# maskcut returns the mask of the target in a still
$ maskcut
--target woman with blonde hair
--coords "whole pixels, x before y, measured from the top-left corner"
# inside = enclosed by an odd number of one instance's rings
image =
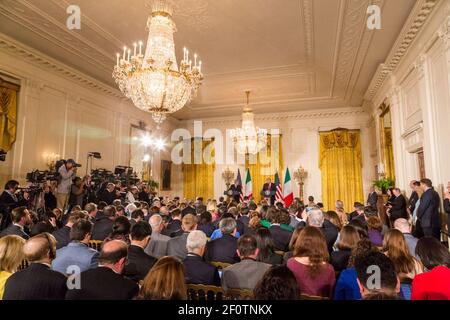
[[[151,269],[143,281],[138,298],[144,300],[187,300],[187,288],[185,280],[185,273],[183,264],[175,258],[166,256],[159,259]]]
[[[385,235],[383,242],[383,251],[390,259],[393,263],[395,267],[397,273],[400,280],[407,278],[412,279],[418,274],[423,273],[423,267],[421,263],[414,257],[410,253],[407,243],[402,232],[396,229],[390,229]]]
[[[23,259],[24,259],[23,248],[25,241],[24,239],[18,236],[14,235],[11,235],[0,238],[0,301],[3,297],[3,295],[6,281],[13,273],[17,271]]]

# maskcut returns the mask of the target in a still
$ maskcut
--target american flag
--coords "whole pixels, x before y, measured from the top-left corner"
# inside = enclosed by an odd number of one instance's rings
[[[283,195],[282,188],[280,182],[278,171],[276,171],[275,178],[275,183],[274,181],[276,188],[276,193],[275,197],[276,201],[281,200],[283,200]]]
[[[241,191],[239,197],[240,195],[240,201],[243,202],[243,194],[242,189],[243,189],[242,185],[242,181],[240,171],[238,167],[237,179],[238,183],[238,185],[242,186],[241,187]]]

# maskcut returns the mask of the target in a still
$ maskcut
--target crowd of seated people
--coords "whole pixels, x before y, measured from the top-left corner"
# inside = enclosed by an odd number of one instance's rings
[[[205,200],[200,197],[195,200],[161,198],[148,193],[145,187],[132,187],[124,199],[110,199],[110,204],[103,201],[72,206],[66,213],[56,207],[37,219],[25,206],[17,206],[10,214],[11,223],[0,234],[0,298],[10,300],[56,299],[61,300],[106,300],[189,299],[189,289],[196,285],[213,287],[225,294],[234,290],[250,292],[253,299],[331,299],[335,300],[386,299],[424,300],[431,299],[450,299],[450,252],[437,236],[435,224],[436,198],[426,178],[421,184],[424,192],[417,198],[412,215],[403,213],[403,201],[395,200],[399,190],[393,190],[392,209],[388,221],[384,224],[376,208],[355,203],[353,212],[345,213],[343,201],[337,201],[335,211],[328,211],[311,196],[305,204],[298,198],[287,208],[281,200],[270,206],[265,199],[258,202],[246,198],[241,202],[222,198]],[[378,274],[376,281],[371,276],[375,270]],[[143,197],[148,201],[137,201]]]

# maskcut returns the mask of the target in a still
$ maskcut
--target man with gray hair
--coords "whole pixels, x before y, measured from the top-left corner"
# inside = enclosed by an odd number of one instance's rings
[[[160,234],[164,227],[162,218],[159,214],[155,214],[150,217],[149,221],[152,230],[151,239],[144,251],[149,255],[158,258],[167,255],[167,243],[171,238],[165,235]]]
[[[418,239],[411,234],[412,227],[410,223],[406,219],[402,218],[399,218],[394,221],[394,228],[398,230],[403,233],[406,242],[411,255],[416,257],[415,253],[415,249],[418,241]]]
[[[205,247],[207,242],[207,238],[203,231],[196,230],[189,233],[187,240],[186,246],[188,253],[186,257],[183,261],[184,267],[185,267],[186,283],[191,284],[199,284],[220,286],[220,277],[217,268],[203,261],[203,256],[205,251]]]
[[[328,250],[331,253],[333,250],[333,246],[338,236],[339,230],[328,220],[324,220],[324,216],[322,211],[318,209],[314,209],[309,211],[308,215],[307,220],[309,226],[313,226],[319,228],[323,233],[326,239]]]
[[[205,260],[210,261],[230,263],[232,264],[238,262],[240,260],[237,254],[237,238],[235,237],[236,231],[236,222],[234,218],[225,218],[220,221],[219,226],[222,235],[223,236],[210,242],[206,245]]]

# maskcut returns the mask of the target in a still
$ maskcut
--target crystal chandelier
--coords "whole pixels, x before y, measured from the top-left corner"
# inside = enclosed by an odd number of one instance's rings
[[[117,54],[117,61],[113,73],[113,77],[124,95],[132,100],[135,106],[140,109],[151,113],[154,121],[159,125],[165,120],[167,115],[181,109],[196,93],[203,79],[202,68],[202,62],[198,60],[197,54],[194,55],[194,63],[189,58],[189,51],[184,47],[184,55],[179,68],[176,60],[173,33],[177,30],[172,17],[172,7],[171,0],[153,0],[152,5],[152,11],[147,23],[149,34],[145,54],[141,53],[143,42],[134,43],[133,53],[128,47],[123,47],[123,55]]]
[[[250,91],[246,91],[247,101],[246,105],[243,110],[242,117],[242,127],[231,130],[231,137],[235,143],[235,147],[238,153],[243,154],[255,154],[265,147],[267,143],[267,130],[260,128],[254,126],[254,115],[251,108],[249,104],[249,99]]]

